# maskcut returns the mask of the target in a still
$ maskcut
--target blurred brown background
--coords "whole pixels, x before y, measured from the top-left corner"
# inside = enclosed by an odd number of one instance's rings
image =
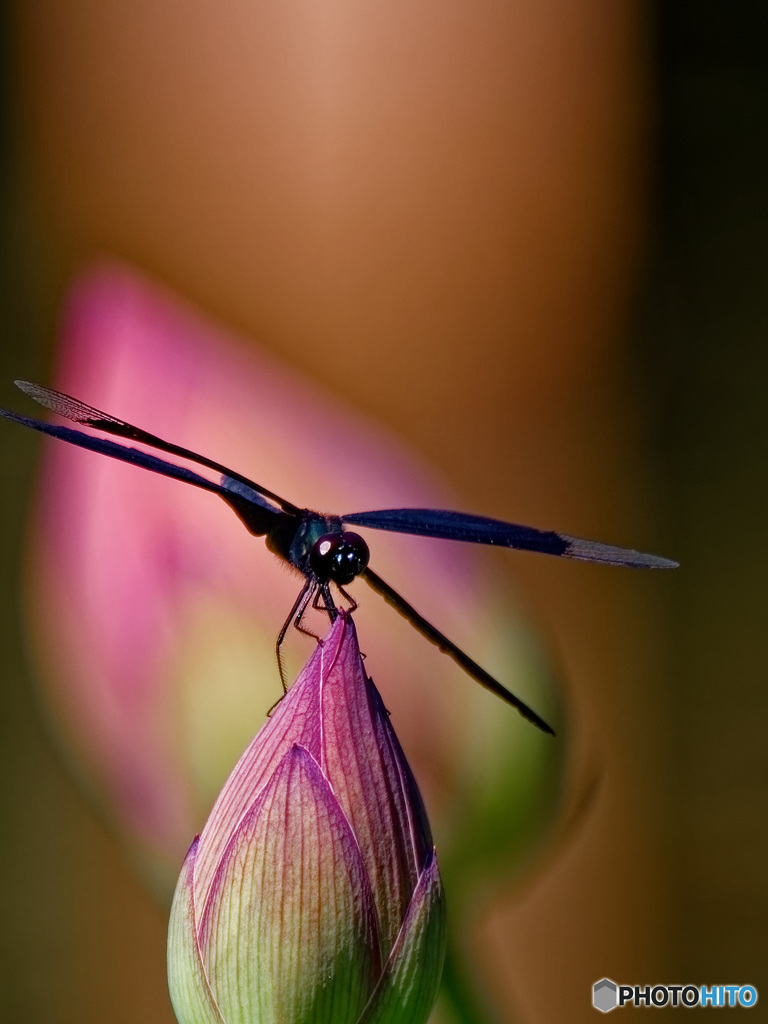
[[[591,1020],[590,985],[605,974],[623,983],[752,983],[768,995],[765,681],[766,363],[768,244],[768,60],[764,52],[768,15],[758,2],[640,4],[605,5],[593,0],[545,8],[531,3],[279,4],[55,3],[4,6],[2,404],[18,408],[12,378],[47,379],[58,301],[75,266],[103,252],[131,260],[401,433],[432,460],[477,511],[674,555],[684,566],[675,576],[629,574],[520,556],[513,563],[525,597],[551,636],[567,677],[577,739],[573,765],[599,750],[604,783],[582,831],[521,888],[504,888],[474,941],[502,1021]],[[25,515],[34,473],[36,439],[2,427],[2,605],[0,934],[2,1019],[22,1022],[169,1021],[164,964],[165,922],[50,749],[30,688],[19,605]]]

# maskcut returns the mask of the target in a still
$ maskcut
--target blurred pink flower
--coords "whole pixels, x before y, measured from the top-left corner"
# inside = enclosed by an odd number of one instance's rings
[[[286,1021],[382,1022],[425,1022],[437,995],[445,946],[444,908],[441,882],[427,820],[418,790],[379,695],[364,670],[351,617],[341,614],[283,701],[247,749],[222,789],[204,830],[189,851],[176,890],[169,932],[169,982],[174,1010],[181,1023],[243,1024]]]
[[[273,643],[301,584],[220,502],[204,492],[54,441],[47,444],[31,547],[30,612],[43,692],[59,736],[107,814],[163,886],[213,800],[231,765],[280,691]],[[54,386],[172,441],[217,459],[301,506],[340,512],[407,505],[457,507],[430,469],[357,414],[133,271],[107,264],[85,274],[73,290],[65,314]],[[535,809],[557,753],[552,743],[480,690],[360,584],[354,590],[367,653],[388,668],[387,704],[398,712],[403,740],[435,814],[457,818],[486,812],[477,791],[509,799],[509,787],[524,787],[516,806]],[[456,544],[381,534],[372,541],[372,565],[420,610],[524,698],[540,701],[540,664],[503,588],[483,566],[483,554]],[[312,641],[290,629],[284,648],[289,678],[293,678]],[[506,843],[493,810],[499,848]],[[506,813],[502,830],[516,820]],[[487,830],[475,822],[476,838]]]

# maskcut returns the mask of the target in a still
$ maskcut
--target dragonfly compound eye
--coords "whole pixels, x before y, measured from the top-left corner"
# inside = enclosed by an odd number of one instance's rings
[[[313,546],[309,555],[310,567],[319,580],[324,582],[331,581],[343,586],[350,583],[367,567],[369,559],[369,550],[364,538],[353,532],[346,531],[335,534],[326,534],[319,538]]]

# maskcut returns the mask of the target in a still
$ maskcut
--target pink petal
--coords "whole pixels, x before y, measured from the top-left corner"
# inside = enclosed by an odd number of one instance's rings
[[[374,891],[385,955],[389,952],[398,932],[431,845],[431,834],[418,788],[399,744],[380,696],[365,673],[351,616],[337,621],[323,646],[322,719],[322,766],[351,824],[360,844]]]
[[[199,947],[193,883],[195,860],[199,842],[196,837],[187,854],[178,881],[169,924],[168,949],[168,977],[171,1000],[179,1024],[225,1024],[211,989],[203,966]]]
[[[225,1019],[257,1021],[269,1024],[312,1018],[354,1024],[379,975],[378,939],[369,884],[356,839],[315,759],[302,747],[294,745],[286,752],[267,784],[231,837],[212,881],[200,926],[200,943],[206,970]]]
[[[426,1019],[437,997],[443,970],[446,928],[445,905],[441,880],[436,856],[433,849],[421,876],[401,929],[379,982],[358,1024],[419,1024]]]

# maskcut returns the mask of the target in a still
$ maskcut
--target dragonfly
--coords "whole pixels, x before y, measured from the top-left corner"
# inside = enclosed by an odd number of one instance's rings
[[[366,540],[349,526],[523,550],[590,562],[643,569],[669,569],[677,567],[677,562],[655,555],[472,514],[438,509],[404,508],[356,512],[342,515],[324,514],[295,505],[265,487],[207,457],[170,442],[59,391],[25,381],[14,382],[30,398],[66,420],[112,436],[122,438],[213,471],[219,479],[213,479],[147,451],[79,430],[0,409],[0,416],[66,442],[217,494],[229,505],[252,535],[264,537],[267,548],[304,577],[302,588],[277,637],[276,649],[283,690],[287,689],[280,656],[281,646],[292,623],[304,633],[301,622],[309,607],[327,613],[332,622],[339,613],[331,586],[342,595],[350,612],[358,606],[345,588],[358,578],[363,580],[413,626],[422,636],[455,661],[471,678],[502,699],[543,732],[554,735],[552,727],[532,708],[493,677],[431,623],[369,567],[370,552]]]

